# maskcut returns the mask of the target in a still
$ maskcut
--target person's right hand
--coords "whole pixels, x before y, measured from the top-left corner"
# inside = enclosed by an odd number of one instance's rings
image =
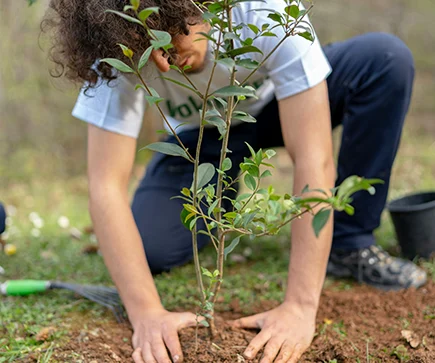
[[[132,357],[135,363],[168,363],[175,362],[180,363],[183,361],[183,357],[178,335],[178,331],[184,328],[196,325],[196,315],[188,312],[180,313],[170,312],[163,309],[145,311],[140,318],[135,319],[132,323],[134,331],[132,342],[134,351]],[[169,350],[172,360],[169,358],[168,351]]]

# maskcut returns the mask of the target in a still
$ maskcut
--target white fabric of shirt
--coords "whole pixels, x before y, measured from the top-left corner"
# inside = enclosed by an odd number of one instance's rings
[[[291,36],[281,45],[247,83],[257,89],[257,99],[250,98],[240,102],[238,109],[248,112],[255,117],[274,96],[279,100],[297,94],[313,87],[327,78],[331,69],[318,40],[311,42],[299,36]],[[105,130],[136,138],[140,131],[146,106],[145,91],[141,89],[135,90],[135,86],[138,82],[135,75],[120,75],[117,79],[108,84],[104,82],[96,88],[90,89],[85,93],[82,89],[72,113],[75,117]],[[177,129],[177,133],[184,129],[199,126],[199,111],[202,107],[200,98],[188,90],[161,78],[163,76],[172,78],[186,84],[185,78],[173,69],[163,74],[151,63],[144,68],[144,76],[148,85],[154,88],[164,100],[160,104],[172,127]],[[233,10],[233,23],[256,24],[260,29],[263,24],[275,24],[266,16],[270,13],[265,9],[272,9],[282,12],[286,4],[283,0],[268,0],[264,2],[243,2]],[[262,58],[267,55],[283,37],[283,30],[279,26],[273,30],[278,37],[261,37],[255,40],[253,44],[264,53],[250,53],[240,56],[261,62]],[[213,63],[207,60],[204,70],[195,74],[189,74],[189,78],[201,92],[205,93]],[[211,92],[229,84],[230,72],[224,65],[217,65],[211,86]],[[237,67],[236,79],[241,82],[252,71],[241,67]],[[256,36],[249,28],[245,27],[241,32],[241,39]]]

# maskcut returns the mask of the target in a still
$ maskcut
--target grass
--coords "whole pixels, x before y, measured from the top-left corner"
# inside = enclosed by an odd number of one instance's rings
[[[0,193],[7,205],[12,205],[14,214],[9,217],[7,242],[16,244],[18,250],[15,256],[0,255],[0,264],[7,273],[0,280],[26,278],[71,281],[69,282],[111,285],[111,279],[99,254],[84,254],[81,249],[90,244],[95,244],[93,237],[84,233],[78,241],[70,236],[70,228],[82,230],[91,223],[87,210],[87,194],[85,176],[67,180],[32,180],[27,183],[1,185]],[[83,314],[100,319],[112,319],[105,309],[87,301],[71,299],[71,294],[65,291],[50,291],[44,294],[25,297],[1,297],[0,302],[0,362],[11,362],[34,351],[43,351],[40,361],[49,361],[51,352],[63,341],[72,322],[71,314]],[[274,239],[266,239],[253,243],[244,240],[235,252],[246,262],[229,261],[221,304],[222,309],[234,298],[240,299],[241,306],[249,310],[249,306],[261,299],[282,300],[286,277],[289,242],[288,231]],[[434,189],[434,145],[431,138],[408,127],[405,134],[394,171],[390,197],[396,197],[408,192],[423,189]],[[192,308],[196,301],[196,287],[193,266],[188,265],[157,277],[156,282],[165,306],[169,309]],[[376,233],[379,243],[388,248],[395,246],[395,238],[391,223],[386,213],[381,227]],[[42,343],[35,340],[35,335],[42,327],[56,326],[56,333],[47,341]],[[205,266],[213,266],[213,251],[207,248],[202,255]],[[59,216],[66,216],[71,224],[66,230],[58,225]],[[40,228],[35,227],[29,217],[32,212],[37,213],[44,223],[35,222]],[[352,284],[345,281],[333,287],[345,290],[352,289]],[[433,263],[427,262],[423,265],[435,277],[435,267]],[[433,313],[428,311],[428,319],[432,319]]]

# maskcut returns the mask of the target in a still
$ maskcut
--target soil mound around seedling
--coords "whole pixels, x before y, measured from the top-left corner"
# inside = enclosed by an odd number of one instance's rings
[[[435,283],[431,282],[421,289],[387,293],[364,286],[357,286],[345,291],[339,291],[339,284],[331,286],[323,293],[317,323],[317,331],[311,348],[302,357],[301,362],[353,362],[357,361],[396,362],[435,362]],[[128,325],[120,325],[113,321],[104,322],[74,317],[78,325],[70,330],[67,343],[55,349],[52,357],[53,361],[72,362],[132,362],[131,331]],[[223,324],[221,319],[217,319],[220,335],[211,345],[206,338],[206,329],[199,329],[199,340],[198,355],[195,355],[195,329],[188,329],[181,332],[180,337],[185,356],[185,362],[235,363],[244,362],[242,353],[256,332],[235,329]],[[277,305],[274,301],[260,302],[255,308],[248,310],[235,301],[230,306],[231,311],[222,312],[220,316],[228,320],[252,313],[265,311]],[[36,361],[37,357],[33,356],[23,361],[28,362]]]

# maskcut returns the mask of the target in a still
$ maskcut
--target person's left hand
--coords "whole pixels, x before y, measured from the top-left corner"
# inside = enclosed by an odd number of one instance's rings
[[[232,326],[240,328],[257,328],[261,330],[245,350],[244,355],[246,359],[250,360],[254,359],[261,348],[265,347],[263,356],[259,363],[296,363],[304,352],[311,344],[315,331],[315,324],[316,310],[305,308],[289,303],[284,303],[276,308],[266,312],[243,318],[233,321]]]

